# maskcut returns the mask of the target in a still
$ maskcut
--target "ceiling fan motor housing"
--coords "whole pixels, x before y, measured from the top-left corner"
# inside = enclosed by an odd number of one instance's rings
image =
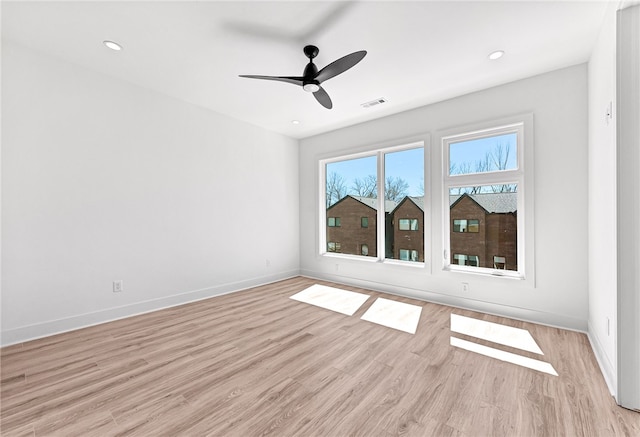
[[[310,46],[305,46],[304,51],[305,55],[311,60],[306,66],[303,73],[303,89],[308,92],[317,92],[320,88],[320,82],[314,78],[318,75],[318,68],[313,62],[313,58],[318,55],[319,50],[317,47],[309,45]]]

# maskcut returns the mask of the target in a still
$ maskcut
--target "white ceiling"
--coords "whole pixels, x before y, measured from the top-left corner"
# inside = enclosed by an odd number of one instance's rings
[[[261,1],[85,2],[2,2],[2,37],[80,65],[295,138],[306,137],[526,77],[587,61],[604,17],[607,2],[539,1],[454,2],[450,1],[272,2]],[[301,75],[307,61],[301,49],[308,43],[321,48],[315,63],[320,67],[356,50],[368,50],[366,58],[347,72],[323,83],[335,106],[328,111],[300,87],[285,83],[239,78],[238,74]],[[101,41],[109,39],[124,45],[124,50],[116,53],[104,47]],[[383,96],[389,103],[366,109],[359,105]],[[486,55],[499,48],[507,53],[499,61],[489,61]]]

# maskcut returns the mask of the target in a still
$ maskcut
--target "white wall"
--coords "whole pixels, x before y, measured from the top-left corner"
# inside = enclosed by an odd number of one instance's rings
[[[588,330],[591,343],[610,390],[615,393],[616,381],[617,299],[617,266],[616,157],[616,6],[613,2],[609,7],[588,65],[589,119],[588,183],[589,207],[589,229],[588,233],[589,243],[588,271],[589,277],[589,313]],[[612,111],[610,120],[606,116],[610,104]]]
[[[588,305],[587,222],[587,65],[583,64],[519,81],[303,140],[300,151],[300,209],[301,233],[301,272],[306,275],[366,286],[376,289],[574,329],[586,330]],[[440,228],[442,208],[436,200],[432,213],[433,228],[429,236],[432,244],[432,270],[340,259],[318,255],[318,159],[384,144],[403,143],[402,139],[426,133],[432,133],[431,168],[426,170],[431,174],[431,198],[442,198],[439,191],[441,165],[438,132],[448,129],[516,115],[524,113],[534,113],[534,187],[535,207],[533,225],[535,232],[535,285],[532,277],[524,281],[442,271],[441,259],[442,235]],[[461,285],[462,280],[470,284],[470,291],[464,294]]]
[[[294,140],[43,55],[5,41],[2,50],[2,345],[288,277],[299,273],[298,209],[298,144]],[[123,293],[112,293],[113,280],[124,280]]]

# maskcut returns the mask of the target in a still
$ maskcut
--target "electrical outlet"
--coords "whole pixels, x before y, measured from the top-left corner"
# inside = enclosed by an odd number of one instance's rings
[[[469,290],[469,283],[466,282],[462,282],[462,291],[464,292],[468,292]]]
[[[113,292],[122,292],[123,290],[123,280],[113,281]]]
[[[270,260],[268,259],[266,259],[266,267],[269,268],[271,264]]]

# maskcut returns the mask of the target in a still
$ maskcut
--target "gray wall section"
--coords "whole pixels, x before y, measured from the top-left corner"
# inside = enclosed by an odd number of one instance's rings
[[[618,403],[627,408],[640,410],[640,225],[640,166],[640,5],[618,11],[617,34],[617,114],[618,174],[618,362]]]

